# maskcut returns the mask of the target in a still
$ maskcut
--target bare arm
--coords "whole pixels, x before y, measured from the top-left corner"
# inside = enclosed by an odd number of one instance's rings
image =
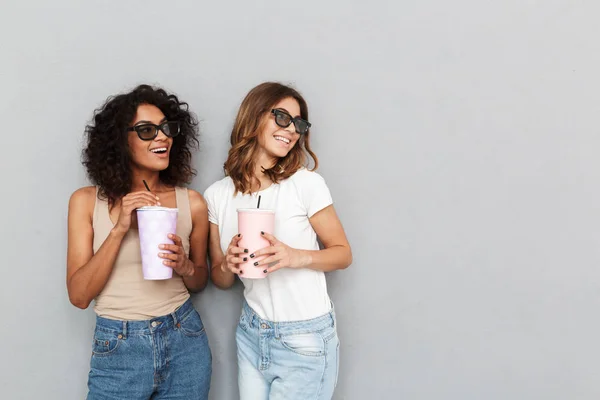
[[[215,285],[221,289],[226,289],[232,286],[235,281],[235,276],[234,272],[222,268],[223,263],[226,261],[220,245],[219,226],[213,223],[209,223],[210,226],[209,231],[209,252],[211,267],[211,280]]]
[[[211,260],[211,279],[216,286],[222,289],[226,289],[232,286],[235,281],[235,275],[239,275],[241,272],[239,265],[248,260],[248,249],[238,248],[238,244],[242,237],[241,233],[232,238],[224,255],[220,246],[220,237],[218,225],[210,223],[209,244],[209,248]]]
[[[310,223],[324,246],[324,250],[306,250],[294,249],[281,242],[276,237],[264,232],[264,236],[272,245],[254,253],[251,257],[264,255],[270,256],[256,263],[259,266],[266,266],[271,263],[278,262],[273,266],[266,269],[269,274],[281,268],[287,267],[292,268],[307,268],[327,272],[346,268],[352,263],[352,253],[342,225],[333,206],[333,204],[316,213],[310,219]]]
[[[326,272],[347,268],[352,262],[352,252],[343,227],[333,205],[330,205],[317,213],[310,218],[310,223],[324,246],[324,250],[310,251],[304,251],[308,259],[305,267]]]
[[[194,270],[193,275],[182,277],[186,286],[190,291],[195,292],[201,291],[205,288],[208,281],[207,248],[208,230],[209,223],[208,220],[208,210],[207,205],[203,197],[197,192],[192,190],[188,190],[192,217],[192,223],[193,227],[190,236],[190,254],[188,262],[192,263]]]
[[[78,190],[72,194],[69,204],[68,223],[67,278],[67,286],[70,302],[77,307],[84,309],[88,307],[90,303],[103,289],[111,273],[123,239],[129,228],[131,221],[131,211],[135,208],[128,208],[156,203],[156,197],[147,192],[143,194],[135,193],[130,194],[124,207],[125,212],[130,211],[126,216],[122,210],[119,220],[97,252],[93,253],[93,231],[92,222],[96,191],[94,187],[87,187]]]

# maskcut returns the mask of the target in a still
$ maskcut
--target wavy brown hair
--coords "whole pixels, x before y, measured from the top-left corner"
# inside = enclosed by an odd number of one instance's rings
[[[94,112],[93,120],[86,128],[86,144],[82,156],[82,162],[86,169],[88,177],[93,184],[99,186],[99,196],[108,200],[111,205],[131,191],[132,184],[131,155],[127,140],[128,134],[127,130],[136,114],[139,105],[144,104],[153,105],[160,109],[169,121],[180,121],[180,134],[173,138],[168,167],[159,173],[159,180],[166,185],[179,186],[189,183],[196,172],[192,166],[192,150],[198,148],[198,123],[194,114],[188,110],[188,104],[179,100],[176,95],[167,93],[165,90],[147,85],[139,85],[132,91],[109,98],[103,106]]]
[[[252,89],[246,96],[240,106],[232,131],[230,139],[231,145],[224,167],[225,172],[233,181],[237,192],[246,193],[250,192],[253,182],[260,183],[255,175],[255,156],[259,149],[258,138],[267,123],[269,114],[276,104],[287,98],[294,98],[300,104],[300,117],[308,121],[308,110],[307,103],[298,91],[288,86],[275,82],[265,82]],[[308,167],[308,163],[312,158],[314,165],[310,170],[314,171],[319,166],[317,157],[310,147],[310,130],[301,135],[297,143],[285,157],[281,158],[269,169],[263,169],[264,173],[275,183],[288,178],[303,167]]]

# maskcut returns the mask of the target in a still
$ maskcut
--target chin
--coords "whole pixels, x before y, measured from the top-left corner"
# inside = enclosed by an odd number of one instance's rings
[[[164,164],[166,165],[162,165],[156,169],[158,170],[156,171],[162,171],[166,170],[169,166],[169,163]]]
[[[277,149],[272,149],[269,152],[273,157],[278,158],[282,158],[286,157],[289,153],[291,149],[289,150],[279,148]]]
[[[283,152],[285,153],[275,154],[276,158],[277,158],[281,159],[286,157],[289,153],[290,152]]]
[[[165,170],[169,167],[169,163],[167,162],[163,163],[155,163],[148,165],[143,166],[147,169],[154,172],[160,172]]]

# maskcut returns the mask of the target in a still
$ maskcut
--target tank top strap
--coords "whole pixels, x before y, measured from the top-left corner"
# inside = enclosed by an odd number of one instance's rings
[[[110,214],[108,202],[107,200],[100,197],[100,188],[96,185],[96,192],[94,209],[93,214],[93,228],[96,230],[101,228],[108,228],[112,229],[113,224],[110,218]]]
[[[177,206],[178,210],[178,225],[187,227],[189,231],[191,231],[192,225],[191,211],[188,192],[188,189],[184,187],[175,187],[176,199]]]

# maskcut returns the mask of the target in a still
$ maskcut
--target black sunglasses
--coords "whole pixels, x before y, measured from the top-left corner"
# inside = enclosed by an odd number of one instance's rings
[[[293,117],[285,111],[280,109],[272,109],[271,113],[275,115],[275,121],[277,125],[281,127],[286,128],[292,123],[294,123],[295,131],[300,134],[304,134],[308,132],[309,128],[311,127],[311,123],[299,117]]]
[[[166,121],[158,125],[150,123],[145,123],[133,126],[128,128],[127,131],[135,131],[140,139],[146,141],[152,140],[156,138],[160,129],[167,137],[172,138],[176,136],[180,133],[180,125],[178,121]]]

